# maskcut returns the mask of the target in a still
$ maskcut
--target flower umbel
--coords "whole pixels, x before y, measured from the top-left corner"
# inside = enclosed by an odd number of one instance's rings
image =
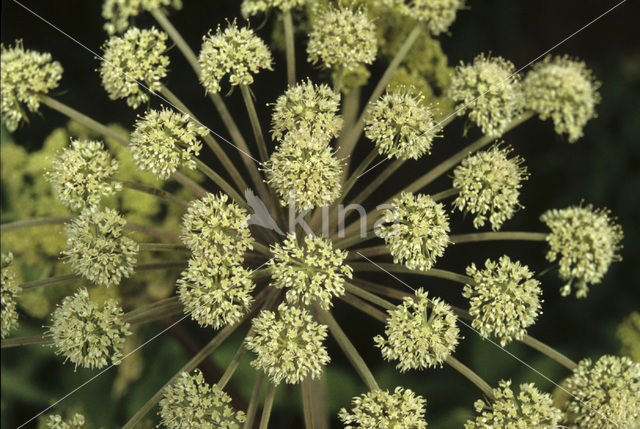
[[[16,298],[23,289],[18,285],[16,269],[13,265],[13,254],[9,253],[0,255],[1,279],[0,283],[1,289],[1,338],[3,339],[13,330],[19,326],[17,308]]]
[[[102,10],[102,16],[107,21],[104,25],[105,31],[110,35],[117,33],[121,33],[127,30],[133,18],[137,17],[142,11],[150,11],[154,9],[165,9],[169,8],[178,9],[182,9],[182,0],[104,0]]]
[[[82,414],[76,413],[70,419],[64,420],[61,415],[49,415],[45,422],[46,428],[49,429],[82,429],[85,425],[85,418]]]
[[[277,8],[283,11],[287,11],[304,5],[308,0],[243,0],[241,7],[241,14],[246,17],[256,15],[267,11],[273,8]]]
[[[383,0],[383,4],[394,9],[409,18],[424,22],[429,30],[433,35],[437,35],[448,30],[448,29],[455,20],[457,11],[464,6],[464,0]]]

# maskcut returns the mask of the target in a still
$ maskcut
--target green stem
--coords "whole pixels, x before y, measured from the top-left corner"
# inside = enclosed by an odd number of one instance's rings
[[[460,192],[459,189],[451,188],[446,190],[445,190],[438,193],[434,194],[431,196],[434,201],[440,201],[449,197],[457,195]]]
[[[378,155],[377,150],[371,150],[369,153],[352,174],[344,185],[342,191],[342,196],[337,202],[341,202],[347,195],[358,179],[361,174],[368,168]],[[334,205],[338,205],[335,202]]]
[[[250,120],[254,136],[256,140],[261,161],[264,162],[268,159],[268,153],[266,144],[260,123],[255,107],[252,95],[248,85],[242,84],[240,86],[242,95]]]
[[[287,73],[288,86],[293,86],[296,81],[295,49],[294,29],[292,15],[290,10],[285,10],[283,13],[285,39],[286,51]]]
[[[492,389],[489,384],[485,382],[482,378],[469,368],[456,359],[450,356],[446,359],[446,363],[456,370],[470,381],[477,387],[491,400],[495,400],[495,396]]]
[[[4,233],[7,232],[36,226],[53,225],[59,225],[64,224],[69,222],[74,218],[70,217],[46,217],[44,218],[37,218],[19,221],[10,222],[0,225],[0,232]]]
[[[386,245],[382,245],[374,246],[360,249],[356,249],[349,252],[348,259],[350,260],[359,259],[365,256],[368,257],[375,257],[379,256],[388,255],[389,251]]]
[[[232,360],[227,367],[224,372],[217,384],[222,390],[230,380],[238,367],[246,351],[244,344],[241,344],[234,356]]]
[[[381,173],[376,175],[374,180],[367,185],[349,204],[360,204],[364,201],[374,192],[395,172],[404,164],[405,160],[401,159],[396,159],[384,169]]]
[[[184,208],[188,208],[189,204],[188,202],[180,198],[176,197],[171,193],[161,189],[151,186],[144,184],[127,181],[117,181],[125,188],[130,189],[149,194],[160,198],[172,203],[180,206]]]
[[[259,426],[259,429],[267,429],[272,409],[275,396],[276,384],[269,381],[263,409]]]
[[[68,274],[64,275],[56,276],[39,280],[36,280],[23,283],[19,286],[24,290],[27,290],[43,286],[46,286],[67,281],[74,280],[81,278],[81,276],[74,274]]]
[[[249,207],[242,196],[226,181],[217,173],[202,161],[196,158],[193,158],[196,163],[198,169],[203,173],[233,199],[236,203],[245,208],[249,208]]]
[[[380,306],[388,310],[393,310],[396,306],[384,299],[351,283],[345,283],[345,290],[350,293],[354,295],[364,299],[369,302]]]
[[[339,94],[340,93],[345,72],[344,67],[340,67],[335,71],[335,75],[333,84],[333,88],[334,92]]]
[[[172,250],[186,251],[189,249],[184,246],[179,244],[169,243],[139,243],[139,249],[142,251],[174,251]]]
[[[548,235],[547,233],[527,232],[506,231],[502,232],[488,232],[453,235],[449,237],[452,243],[457,244],[471,242],[493,241],[506,240],[537,241],[546,241]]]
[[[339,240],[334,242],[334,247],[343,249],[372,239],[377,237],[373,231],[369,231],[363,236],[360,235],[360,233],[355,234]]]
[[[523,343],[542,353],[548,357],[554,360],[568,369],[572,371],[578,367],[577,363],[567,357],[555,349],[528,335],[527,335],[520,341]]]
[[[142,233],[148,235],[167,239],[173,241],[181,241],[180,235],[176,232],[154,227],[135,223],[127,222],[124,228],[125,230]]]
[[[196,55],[186,42],[181,35],[169,20],[162,10],[158,9],[152,9],[150,12],[154,18],[173,41],[189,63],[197,75],[200,76],[200,67]]]
[[[467,276],[440,269],[431,269],[424,271],[407,269],[404,265],[390,263],[386,263],[356,262],[348,264],[353,268],[354,271],[386,271],[392,273],[401,273],[421,275],[440,278],[463,284],[471,284],[474,280]]]
[[[265,376],[262,371],[258,371],[256,379],[252,392],[247,410],[245,423],[242,429],[249,429],[253,428],[255,418],[257,411],[259,400]]]
[[[171,177],[186,188],[190,189],[196,196],[201,197],[206,196],[207,192],[204,188],[183,174],[175,170]]]
[[[386,323],[387,316],[384,312],[364,301],[352,295],[347,293],[340,297],[340,301],[341,300],[355,308],[360,311],[366,314],[383,323]]]
[[[7,348],[12,348],[27,345],[38,344],[42,344],[50,342],[53,340],[52,337],[44,335],[37,335],[33,336],[4,339],[0,340],[0,348],[4,349]]]

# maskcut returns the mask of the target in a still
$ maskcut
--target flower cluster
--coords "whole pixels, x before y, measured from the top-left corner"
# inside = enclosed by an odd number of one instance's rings
[[[508,159],[509,150],[496,147],[468,156],[454,171],[453,186],[459,193],[452,205],[462,212],[474,214],[473,228],[481,228],[488,220],[493,230],[498,230],[504,222],[512,217],[519,206],[518,200],[522,181],[528,177],[526,168],[523,164],[523,159],[517,156]]]
[[[385,5],[395,10],[409,18],[424,22],[429,30],[433,35],[437,35],[448,30],[448,29],[455,20],[457,11],[465,6],[464,0],[382,0]]]
[[[377,43],[375,27],[364,11],[329,7],[320,14],[313,24],[313,28],[309,36],[309,42],[307,47],[308,61],[314,64],[320,63],[327,68],[334,68],[345,71],[350,71],[363,64],[371,64],[375,59],[377,52]]]
[[[551,262],[558,260],[560,278],[567,283],[560,289],[563,296],[570,295],[572,286],[576,288],[576,297],[585,297],[589,289],[588,285],[600,283],[612,262],[620,259],[618,252],[621,247],[620,242],[623,236],[621,227],[613,222],[607,210],[594,210],[592,206],[572,206],[565,209],[555,209],[544,212],[540,218],[552,231],[547,238],[550,247],[546,257]]]
[[[400,159],[417,159],[430,152],[433,140],[437,136],[438,128],[435,122],[432,109],[424,104],[424,97],[405,90],[401,91],[388,92],[369,107],[365,124],[365,136],[375,144],[379,153],[390,158],[394,157]]]
[[[550,395],[539,391],[533,383],[519,385],[519,395],[515,395],[511,387],[511,381],[501,380],[498,388],[493,389],[495,400],[491,402],[479,400],[474,404],[476,411],[482,414],[464,424],[465,429],[506,428],[519,428],[524,429],[535,428],[555,429],[565,427],[560,424],[563,416],[561,411],[553,406],[553,401]]]
[[[246,419],[245,412],[237,411],[230,405],[231,397],[224,392],[217,384],[211,386],[206,382],[200,370],[196,369],[193,375],[183,372],[176,381],[164,390],[163,397],[159,403],[160,409],[159,414],[162,420],[162,424],[169,429],[191,428],[210,429],[237,429],[241,428]]]
[[[546,57],[544,61],[536,63],[523,82],[526,103],[527,107],[538,113],[542,120],[552,118],[557,134],[567,133],[569,142],[574,142],[583,136],[583,129],[587,122],[596,116],[595,107],[600,102],[600,96],[598,90],[600,83],[596,81],[591,72],[583,62],[576,61],[565,56],[561,57]]]
[[[81,210],[87,206],[93,206],[98,205],[103,197],[111,195],[122,189],[120,182],[110,180],[118,170],[118,163],[104,147],[101,142],[89,140],[77,140],[71,139],[71,147],[64,149],[53,162],[51,169],[47,175],[47,179],[52,183],[54,191],[61,202],[68,208],[72,210]]]
[[[415,297],[406,297],[396,309],[389,311],[385,332],[387,337],[386,339],[379,335],[374,338],[377,347],[381,348],[382,356],[387,360],[398,360],[397,368],[401,373],[411,369],[421,369],[439,366],[450,356],[458,344],[459,330],[456,324],[457,319],[450,306],[438,298],[430,300],[427,293],[421,288],[415,292]]]
[[[65,229],[67,238],[66,248],[63,254],[74,272],[96,284],[108,287],[118,285],[123,277],[128,279],[133,272],[137,261],[138,245],[134,240],[123,235],[126,220],[114,210],[108,208],[101,210],[94,206],[85,208]]]
[[[122,356],[121,350],[125,341],[125,337],[131,334],[128,323],[124,319],[124,312],[115,300],[111,299],[105,301],[101,309],[96,303],[91,301],[87,290],[83,287],[72,296],[67,296],[52,315],[52,324],[49,328],[48,333],[52,338],[57,354],[62,355],[77,367],[101,369],[110,363],[117,364]]]
[[[461,63],[454,74],[449,89],[449,96],[457,103],[456,108],[459,115],[464,115],[467,111],[470,119],[479,126],[484,134],[490,137],[499,137],[504,133],[508,125],[522,112],[523,98],[520,82],[514,65],[510,62],[500,57],[486,57],[481,54],[475,58],[472,64],[466,65]]]
[[[424,429],[428,426],[424,417],[426,404],[426,400],[409,389],[405,389],[401,387],[396,387],[393,393],[385,390],[375,390],[354,398],[352,402],[353,406],[351,410],[341,409],[338,415],[345,425],[345,429]]]
[[[130,149],[137,167],[144,171],[150,171],[158,178],[167,179],[181,166],[193,169],[197,168],[194,157],[198,155],[202,148],[202,144],[199,138],[207,135],[207,129],[195,123],[189,115],[177,113],[171,109],[164,108],[160,110],[151,110],[136,122],[134,131],[131,136],[130,143]]]
[[[32,112],[38,111],[40,105],[39,94],[45,94],[57,87],[62,75],[63,69],[59,62],[52,60],[51,54],[38,52],[24,49],[21,41],[16,41],[14,46],[10,48],[1,45],[0,66],[0,73],[1,111],[2,121],[9,131],[15,131],[22,120],[26,120],[24,107]]]
[[[386,244],[395,263],[403,263],[408,269],[423,270],[429,270],[438,258],[442,256],[449,242],[448,232],[450,231],[448,217],[442,204],[436,202],[428,195],[405,192],[392,202],[393,207],[385,210],[382,217],[382,222],[377,231],[380,237],[384,238]]]
[[[344,263],[348,252],[333,248],[331,241],[323,238],[310,235],[305,236],[303,245],[299,245],[294,234],[289,234],[282,244],[275,244],[271,249],[273,257],[269,262],[273,281],[272,286],[279,288],[287,288],[286,299],[292,305],[302,303],[309,306],[311,302],[317,302],[324,309],[329,309],[332,304],[332,297],[343,296],[345,279],[352,277],[353,270]]]
[[[1,274],[0,278],[1,296],[1,338],[3,339],[13,330],[19,326],[17,309],[16,298],[20,293],[22,289],[18,284],[16,268],[13,265],[13,254],[9,253],[0,255],[0,266]]]
[[[241,12],[243,16],[247,17],[259,14],[267,11],[273,8],[277,8],[283,11],[287,11],[304,5],[308,0],[243,0],[241,7]]]
[[[278,308],[277,313],[267,310],[263,310],[252,321],[252,334],[246,338],[246,345],[247,349],[257,354],[257,358],[251,362],[252,366],[265,372],[274,384],[278,384],[283,380],[290,385],[299,383],[308,376],[316,379],[321,374],[324,366],[329,363],[330,358],[323,343],[327,335],[327,327],[314,321],[312,316],[307,310],[292,306],[288,306],[283,303]]]
[[[198,60],[201,71],[200,81],[208,93],[219,93],[221,89],[220,82],[227,75],[231,86],[250,85],[254,80],[253,75],[258,73],[262,69],[271,70],[272,56],[266,44],[249,28],[238,28],[234,21],[223,32],[220,25],[215,34],[210,34],[204,37]]]
[[[70,419],[64,420],[61,415],[49,415],[45,422],[45,427],[48,429],[82,429],[85,425],[85,418],[83,414],[75,413]]]
[[[125,98],[128,105],[135,109],[150,99],[144,87],[153,92],[158,91],[162,86],[161,79],[167,76],[167,70],[170,61],[166,54],[167,48],[166,43],[168,36],[155,28],[143,29],[132,27],[121,36],[113,36],[105,43],[100,73],[103,85],[111,100]]]
[[[594,363],[589,359],[582,360],[566,382],[566,388],[571,394],[564,405],[564,410],[567,414],[568,423],[567,428],[572,429],[593,428],[604,429],[635,428],[640,420],[640,364],[626,357],[604,355]]]
[[[150,11],[156,9],[163,9],[167,8],[182,9],[182,0],[105,0],[103,3],[102,14],[103,18],[108,21],[104,25],[105,31],[110,35],[117,33],[121,33],[128,29],[131,20],[137,16],[143,11]]]

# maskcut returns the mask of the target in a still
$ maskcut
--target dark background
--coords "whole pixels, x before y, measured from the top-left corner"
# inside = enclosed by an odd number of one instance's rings
[[[614,264],[601,284],[593,286],[586,300],[559,296],[561,281],[551,274],[543,277],[545,312],[529,333],[559,349],[574,360],[618,352],[620,346],[614,335],[617,324],[632,311],[640,309],[640,243],[640,61],[639,0],[631,0],[552,51],[583,59],[602,83],[598,118],[589,122],[583,138],[573,145],[554,133],[551,122],[534,119],[503,137],[525,160],[532,177],[525,184],[520,201],[527,207],[502,229],[544,231],[537,217],[548,208],[560,208],[583,201],[610,208],[625,231],[623,262]],[[482,51],[509,58],[518,69],[617,3],[612,1],[578,0],[552,1],[474,0],[459,15],[449,34],[439,37],[451,64],[469,60]],[[10,0],[2,0],[2,42],[7,45],[22,37],[26,48],[50,52],[66,69],[56,97],[104,123],[115,122],[131,127],[136,115],[121,101],[111,102],[99,83],[98,62],[91,54]],[[463,378],[447,368],[395,376],[391,364],[384,364],[370,339],[383,328],[339,303],[335,314],[377,375],[383,388],[405,385],[428,397],[427,418],[433,428],[460,427],[479,393]],[[15,427],[93,374],[61,368],[55,359],[30,382],[45,390],[48,400],[33,401],[7,394],[4,381],[16,360],[29,360],[31,353],[52,353],[32,347],[3,352],[2,426]],[[68,0],[62,2],[31,0],[23,3],[97,53],[105,39],[100,1]],[[455,356],[494,385],[502,378],[533,382],[550,392],[553,385],[463,327],[465,338]],[[153,390],[135,391],[119,403],[109,400],[109,374],[60,404],[60,410],[81,405],[95,426],[111,427],[121,423]],[[450,248],[438,267],[460,272],[471,262],[479,263],[506,253],[541,271],[547,267],[542,243],[464,244]],[[197,53],[203,33],[229,17],[238,16],[238,1],[187,1],[182,11],[172,13],[171,20]],[[184,100],[208,127],[227,135],[186,62],[174,48],[167,85]],[[472,141],[479,132],[475,129],[463,137],[464,119],[456,119],[437,143],[431,156],[418,163],[409,163],[387,183],[389,192]],[[139,383],[158,388],[185,360],[184,353],[172,338],[163,338],[144,351],[147,367]],[[348,398],[364,390],[337,348],[330,344],[334,369],[328,373],[329,404],[334,418],[336,409],[348,405]],[[260,117],[269,117],[265,102],[272,102],[284,89],[284,55],[275,52],[276,70],[259,74],[254,85]],[[43,107],[41,117],[33,116],[31,124],[14,133],[15,141],[35,149],[54,128],[66,124],[66,118]],[[281,389],[273,418],[273,427],[299,427],[301,420],[296,407],[297,393],[288,389]],[[506,348],[556,381],[567,375],[565,370],[521,345],[511,345]],[[406,277],[407,282],[415,287],[422,286],[461,306],[457,287],[437,280]],[[242,129],[249,130],[238,90],[228,97],[228,104]],[[456,233],[472,231],[471,223],[455,213],[452,228]],[[428,188],[434,193],[451,186],[446,176]],[[316,73],[304,63],[298,39],[300,75]],[[252,387],[241,378],[230,386],[243,393]],[[401,289],[402,285],[380,274],[376,280]],[[258,32],[269,41],[272,18]],[[355,156],[363,156],[371,147],[362,142]],[[195,331],[199,340],[206,341],[211,332]],[[142,26],[153,24],[148,15],[137,22]]]

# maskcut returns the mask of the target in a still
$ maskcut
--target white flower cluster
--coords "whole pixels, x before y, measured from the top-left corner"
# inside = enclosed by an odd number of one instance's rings
[[[128,29],[131,21],[143,11],[150,11],[156,9],[165,9],[169,8],[178,9],[182,9],[182,0],[104,0],[102,10],[102,16],[107,21],[104,25],[105,31],[110,35],[117,33],[121,33]]]
[[[82,414],[76,413],[70,418],[65,421],[61,415],[49,415],[45,422],[45,427],[48,429],[81,429],[85,427],[85,418]]]
[[[428,426],[424,417],[426,404],[426,400],[409,389],[396,387],[393,394],[386,390],[375,390],[353,398],[352,402],[353,406],[351,410],[341,409],[339,413],[339,417],[345,425],[345,429],[424,429]]]
[[[437,35],[448,30],[448,29],[455,20],[456,16],[458,10],[463,8],[465,4],[464,0],[382,0],[383,4],[390,7],[409,18],[424,22],[429,30],[433,35]]]
[[[262,13],[274,8],[286,11],[303,6],[309,0],[243,0],[241,7],[241,12],[244,17],[248,17]]]

